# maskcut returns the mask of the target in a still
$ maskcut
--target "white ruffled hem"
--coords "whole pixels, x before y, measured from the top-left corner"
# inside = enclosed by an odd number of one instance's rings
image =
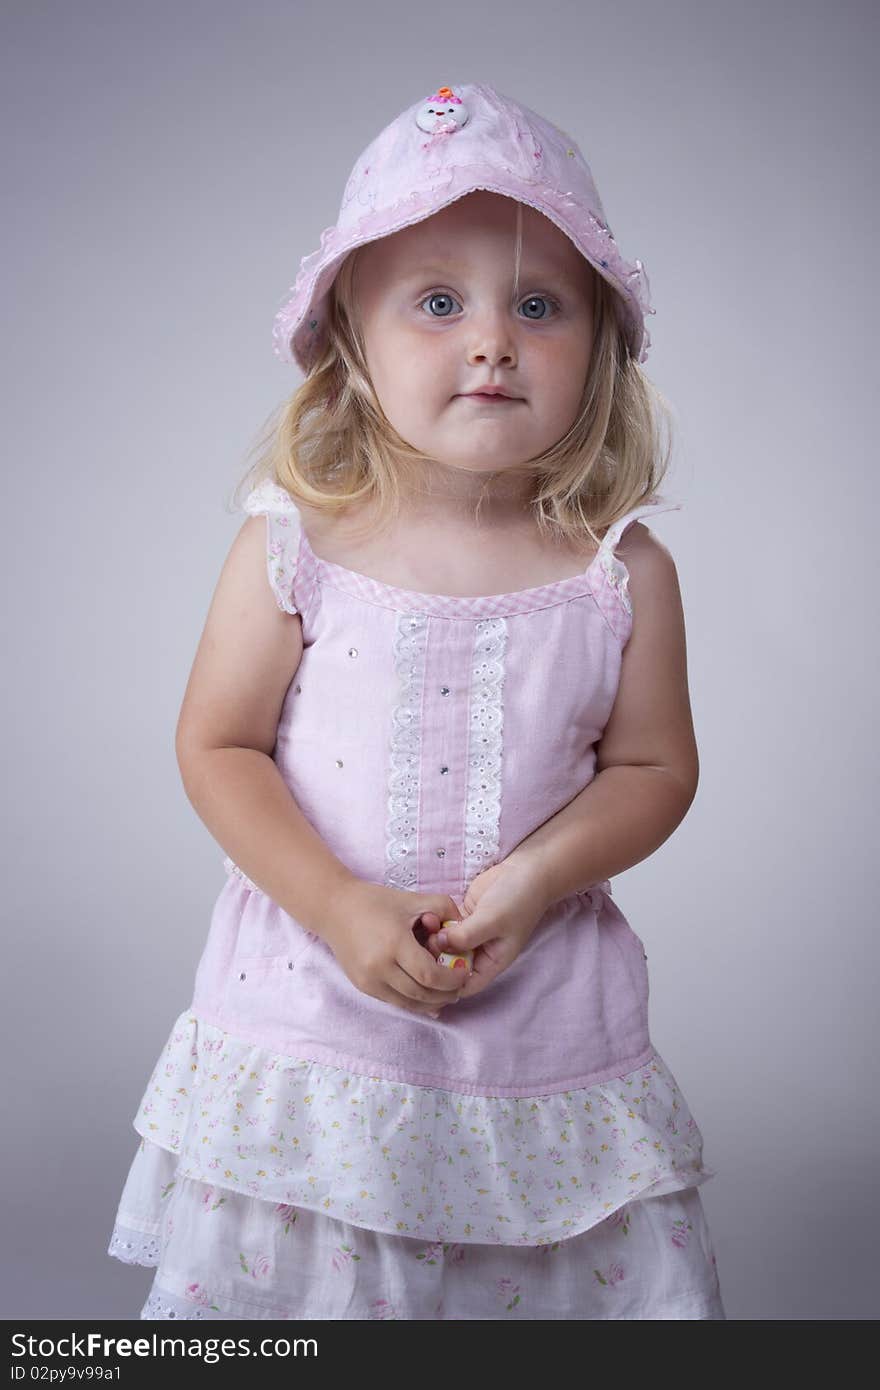
[[[218,1311],[212,1311],[162,1289],[154,1286],[150,1291],[140,1315],[141,1320],[175,1319],[180,1320],[215,1319],[226,1319],[227,1315]]]
[[[520,1099],[474,1096],[356,1074],[307,1059],[294,1058],[238,1038],[186,1011],[179,1016],[151,1077],[134,1122],[138,1134],[175,1157],[174,1177],[190,1177],[217,1188],[321,1213],[376,1232],[468,1243],[536,1246],[580,1234],[632,1199],[698,1186],[716,1173],[702,1164],[702,1136],[669,1069],[658,1054],[629,1074],[582,1089]],[[155,1213],[127,1204],[124,1211],[144,1214],[128,1226],[148,1228]],[[135,1250],[137,1229],[119,1237]],[[155,1187],[172,1181],[168,1173],[154,1174]]]
[[[150,1267],[158,1266],[161,1250],[159,1234],[134,1229],[121,1222],[116,1221],[107,1252],[111,1256],[126,1264],[139,1265]]]
[[[712,1240],[697,1190],[693,1188],[627,1204],[580,1236],[539,1246],[517,1248],[420,1240],[366,1230],[305,1209],[275,1204],[177,1176],[176,1156],[141,1138],[118,1211],[109,1253],[126,1262],[156,1266],[155,1278],[140,1314],[141,1319],[236,1319],[541,1318],[724,1318]],[[150,1212],[152,1235],[145,1232]]]

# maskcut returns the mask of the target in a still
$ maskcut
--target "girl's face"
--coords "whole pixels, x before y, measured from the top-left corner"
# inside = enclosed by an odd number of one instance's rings
[[[579,409],[593,342],[593,271],[566,235],[536,210],[524,205],[519,294],[513,295],[516,206],[510,198],[482,190],[466,195],[426,220],[362,247],[354,274],[354,296],[373,385],[388,421],[407,442],[446,465],[478,473],[504,469],[528,461],[555,444],[571,426]],[[503,386],[515,399],[498,403],[467,394],[491,384]]]

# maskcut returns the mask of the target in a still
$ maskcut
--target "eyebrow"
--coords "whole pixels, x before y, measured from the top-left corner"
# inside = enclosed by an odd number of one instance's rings
[[[537,282],[542,280],[559,286],[574,287],[574,281],[571,275],[563,269],[547,265],[546,269],[520,268],[520,280]],[[436,276],[442,277],[460,271],[461,267],[451,263],[436,263],[415,267],[405,275],[406,280],[430,279]]]

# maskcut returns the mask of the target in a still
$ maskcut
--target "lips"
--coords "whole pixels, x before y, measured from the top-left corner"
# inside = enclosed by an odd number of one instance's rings
[[[521,398],[506,395],[499,392],[492,393],[486,392],[473,392],[471,393],[464,393],[462,398],[485,402],[500,403],[513,403]]]

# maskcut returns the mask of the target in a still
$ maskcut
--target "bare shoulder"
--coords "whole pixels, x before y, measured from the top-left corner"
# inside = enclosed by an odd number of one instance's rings
[[[676,565],[669,549],[645,526],[635,521],[626,531],[616,549],[628,572],[627,589],[632,610],[632,631],[623,651],[617,697],[597,753],[597,769],[619,763],[666,768],[694,794],[698,778],[698,759],[688,687],[685,620]]]
[[[616,547],[617,553],[623,557],[627,554],[636,555],[652,552],[656,554],[662,552],[671,557],[669,550],[652,530],[642,520],[635,520],[627,527]]]
[[[637,606],[643,615],[648,608],[654,621],[664,609],[668,615],[681,614],[681,596],[677,568],[671,551],[643,522],[635,521],[627,528],[616,548],[616,553],[626,566],[629,578],[627,588],[633,610],[633,623],[635,628]]]
[[[303,653],[300,615],[281,611],[271,586],[267,569],[266,516],[248,516],[232,541],[215,586],[180,711],[176,739],[178,754],[207,747],[237,745],[272,752],[283,700]]]

